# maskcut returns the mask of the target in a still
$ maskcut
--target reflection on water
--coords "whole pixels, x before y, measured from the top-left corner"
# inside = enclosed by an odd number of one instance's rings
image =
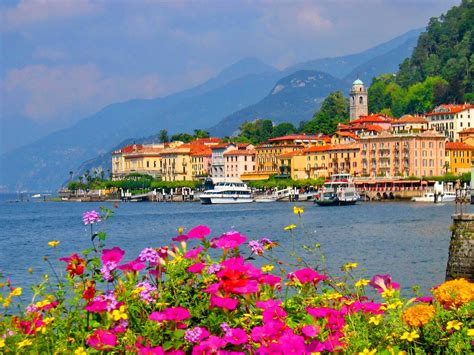
[[[114,217],[105,225],[108,235],[107,246],[119,246],[127,251],[124,260],[133,259],[143,247],[167,245],[180,225],[188,229],[199,224],[207,225],[213,230],[212,236],[231,230],[237,230],[251,239],[267,237],[278,241],[283,248],[275,252],[280,259],[288,260],[293,237],[297,246],[320,244],[326,258],[330,273],[337,274],[341,265],[347,262],[357,262],[363,275],[370,278],[374,273],[391,274],[397,282],[402,284],[405,293],[409,293],[410,285],[418,284],[424,290],[443,281],[449,246],[452,205],[441,205],[406,203],[361,203],[355,206],[335,207],[319,207],[309,203],[301,203],[305,208],[301,221],[292,211],[293,204],[282,203],[228,205],[201,205],[197,203],[122,203],[115,211]],[[25,287],[33,281],[38,281],[43,273],[50,272],[41,257],[47,254],[59,270],[65,266],[56,259],[90,247],[89,229],[82,225],[81,219],[83,211],[100,208],[97,203],[7,203],[0,201],[0,271],[14,281],[15,285]],[[320,255],[299,249],[297,254],[316,266],[320,260]],[[299,225],[293,232],[283,231],[283,227],[291,223]],[[54,250],[46,244],[51,240],[60,240],[61,244]],[[33,268],[33,274],[26,272],[29,267]],[[111,208],[111,204],[102,204]]]

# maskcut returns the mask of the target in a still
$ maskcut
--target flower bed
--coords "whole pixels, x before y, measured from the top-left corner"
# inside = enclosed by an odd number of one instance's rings
[[[375,275],[369,280],[357,276],[355,262],[344,265],[340,276],[332,277],[325,271],[312,267],[297,257],[294,265],[274,259],[273,250],[278,244],[269,239],[250,240],[234,230],[214,238],[207,226],[198,226],[185,233],[181,228],[170,245],[144,249],[138,256],[129,257],[119,247],[105,248],[106,234],[96,229],[112,214],[105,208],[102,215],[94,211],[85,212],[83,223],[91,226],[92,248],[58,259],[65,264],[65,278],[55,274],[55,282],[48,277],[40,284],[33,287],[33,301],[25,307],[17,302],[19,311],[8,314],[23,292],[8,280],[0,284],[3,294],[0,299],[6,311],[0,317],[0,352],[68,353],[83,354],[105,351],[147,354],[244,354],[273,354],[341,352],[369,354],[427,353],[469,353],[474,343],[474,284],[462,279],[446,282],[434,288],[430,297],[418,297],[407,300],[400,298],[399,285],[388,275]],[[59,251],[60,241],[50,241],[49,245]],[[304,209],[295,207],[293,212],[301,218]],[[262,268],[255,267],[257,257],[264,261]],[[291,234],[296,225],[285,228]]]

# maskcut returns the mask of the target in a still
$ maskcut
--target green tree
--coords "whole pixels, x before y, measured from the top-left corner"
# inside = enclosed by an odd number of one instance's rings
[[[194,138],[192,135],[187,133],[179,133],[171,136],[171,141],[181,141],[185,143],[188,143],[195,139]]]
[[[165,143],[169,142],[169,138],[168,131],[165,129],[161,129],[158,134],[158,138],[160,143]]]
[[[277,137],[283,136],[296,133],[297,131],[293,124],[285,122],[283,122],[273,127],[272,134],[271,133],[272,138]]]
[[[209,132],[206,131],[201,129],[195,129],[194,132],[194,137],[197,138],[209,138]]]
[[[338,123],[344,123],[349,121],[349,101],[340,90],[329,94],[323,102],[320,109],[315,113],[312,119],[305,124],[304,129],[304,133],[319,133],[332,134],[336,131]]]

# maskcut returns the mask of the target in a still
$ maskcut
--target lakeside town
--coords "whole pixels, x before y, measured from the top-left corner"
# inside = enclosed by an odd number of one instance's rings
[[[138,199],[190,201],[194,200],[194,189],[210,180],[214,183],[224,181],[242,181],[263,189],[296,187],[296,195],[310,191],[309,187],[317,188],[334,174],[343,173],[352,175],[359,193],[372,200],[400,198],[410,198],[420,195],[442,177],[459,178],[470,173],[474,148],[474,104],[442,104],[425,114],[406,114],[397,119],[384,114],[368,112],[368,92],[363,82],[359,78],[353,82],[350,92],[349,119],[347,123],[338,123],[335,134],[290,134],[269,139],[261,144],[242,143],[216,137],[197,138],[187,143],[179,141],[145,144],[131,144],[112,152],[111,182],[150,179],[162,183],[138,188],[139,184],[132,184],[130,189],[117,189],[112,185],[105,189],[83,191],[78,183],[69,184],[70,190],[62,191],[62,195],[72,199],[93,200],[114,196],[129,199],[135,198],[130,190],[138,190]],[[282,181],[284,185],[276,183],[272,185],[269,181]],[[453,189],[453,182],[447,188]]]

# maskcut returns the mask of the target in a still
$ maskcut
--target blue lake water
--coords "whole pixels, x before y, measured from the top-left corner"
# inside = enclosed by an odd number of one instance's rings
[[[296,245],[312,245],[319,243],[326,257],[330,273],[337,274],[341,265],[351,261],[359,263],[359,272],[368,278],[377,273],[391,274],[396,282],[401,283],[405,294],[409,294],[411,285],[417,284],[426,292],[429,288],[444,281],[450,236],[451,214],[455,211],[452,204],[440,205],[399,202],[382,203],[361,203],[355,206],[335,207],[319,207],[310,203],[298,203],[305,208],[301,220],[292,211],[293,203],[259,203],[236,205],[201,205],[197,203],[121,203],[105,226],[108,235],[107,246],[118,246],[126,250],[125,260],[132,260],[144,247],[168,245],[180,225],[188,229],[201,224],[210,226],[213,237],[230,230],[236,230],[247,236],[249,240],[265,237],[278,241],[282,246],[275,252],[281,260],[291,260],[288,255],[294,241]],[[50,273],[49,267],[42,259],[46,254],[58,270],[64,270],[65,264],[56,259],[90,247],[89,229],[82,224],[82,213],[102,206],[113,207],[110,203],[81,203],[39,202],[6,203],[7,196],[0,194],[0,272],[12,279],[14,285],[27,289],[29,284],[39,281],[43,273]],[[320,256],[297,248],[298,254],[313,265],[320,264]],[[61,244],[54,250],[46,243],[51,240],[60,240]],[[283,227],[292,223],[299,225],[293,232],[284,231]],[[33,274],[26,271],[29,267],[33,268]]]

